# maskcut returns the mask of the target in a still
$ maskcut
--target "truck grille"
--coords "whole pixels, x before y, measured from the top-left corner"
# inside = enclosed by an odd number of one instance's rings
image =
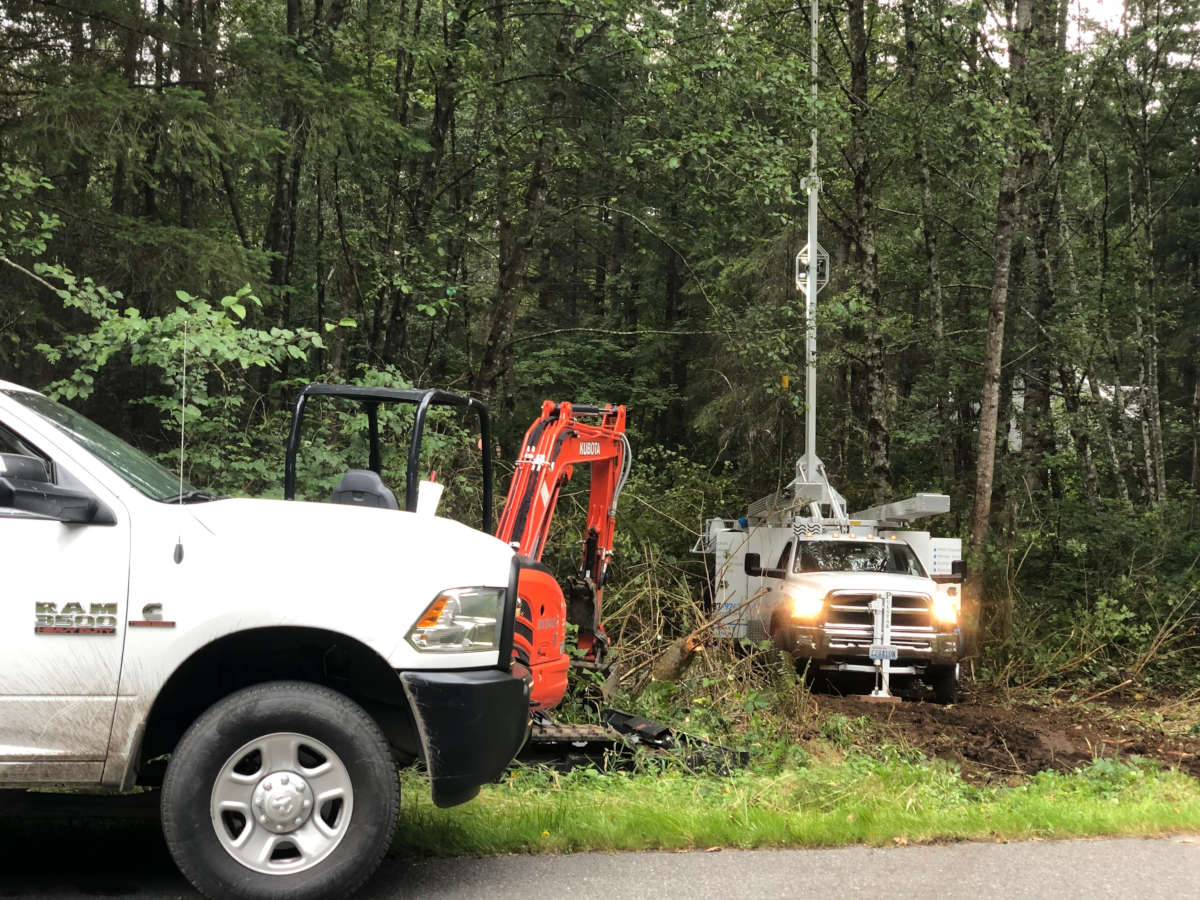
[[[874,618],[869,606],[876,598],[877,594],[846,591],[833,591],[828,597],[826,624],[837,626],[858,626],[866,629],[868,636],[873,625]],[[916,629],[932,631],[931,599],[928,595],[892,593],[892,626],[894,632]]]

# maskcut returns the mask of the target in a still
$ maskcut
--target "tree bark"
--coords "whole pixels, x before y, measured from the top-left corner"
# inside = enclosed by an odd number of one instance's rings
[[[547,128],[537,139],[529,164],[529,171],[520,203],[515,209],[511,197],[511,181],[515,175],[509,149],[501,135],[496,146],[496,211],[498,222],[498,271],[496,299],[492,309],[491,321],[478,370],[472,383],[473,390],[489,396],[496,392],[499,380],[508,372],[512,362],[511,338],[519,305],[525,290],[527,261],[534,244],[546,200],[548,170],[556,149],[553,129]],[[508,45],[503,6],[493,9],[498,57],[496,83],[500,85],[497,96],[495,122],[506,122],[507,109],[503,76]],[[553,53],[553,65],[562,66],[567,50],[564,29],[571,26],[563,24],[558,32]],[[561,98],[560,90],[552,89],[546,101],[545,120],[554,121]]]
[[[885,502],[890,491],[888,400],[881,319],[882,301],[878,278],[878,257],[875,238],[874,208],[875,202],[870,153],[869,67],[871,63],[869,41],[865,19],[865,0],[850,0],[848,22],[851,79],[851,133],[849,160],[854,182],[855,210],[855,258],[860,290],[867,305],[866,346],[867,470],[873,502]]]
[[[917,174],[921,205],[921,233],[928,280],[928,311],[933,344],[933,366],[939,390],[937,397],[937,421],[946,422],[952,401],[945,388],[949,381],[950,358],[945,343],[945,308],[937,235],[934,225],[935,213],[925,125],[921,111],[924,107],[918,94],[918,73],[915,13],[912,0],[903,0],[902,7],[904,23],[906,81],[909,89],[909,103],[917,116],[913,126],[913,159]],[[938,434],[939,452],[943,478],[949,481],[955,477],[954,449],[949,429],[941,429]]]
[[[978,562],[989,532],[1000,394],[999,390],[1014,228],[1021,208],[1018,156],[1015,135],[1010,132],[1006,139],[1005,156],[999,179],[993,247],[994,261],[985,349],[983,387],[981,393],[975,493],[969,536],[969,548],[978,563],[972,568],[964,600],[979,613],[982,591],[982,574]],[[1017,0],[1014,27],[1009,44],[1010,105],[1015,116],[1022,92],[1027,45],[1031,23],[1031,0]],[[1008,618],[1002,616],[1001,631],[1008,628]]]

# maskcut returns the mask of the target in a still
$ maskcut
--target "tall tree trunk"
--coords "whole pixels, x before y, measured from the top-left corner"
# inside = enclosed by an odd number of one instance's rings
[[[1132,276],[1132,289],[1134,304],[1135,341],[1138,348],[1138,371],[1139,427],[1141,431],[1145,498],[1152,504],[1158,504],[1162,495],[1162,487],[1157,478],[1158,467],[1155,458],[1152,419],[1154,408],[1151,399],[1151,384],[1157,379],[1151,365],[1152,355],[1149,347],[1151,340],[1144,327],[1144,313],[1140,273],[1134,272]],[[1138,233],[1137,206],[1135,202],[1133,172],[1132,167],[1126,171],[1129,195],[1129,225],[1131,233]],[[1145,254],[1146,270],[1153,269],[1153,261]]]
[[[687,385],[688,363],[687,338],[668,338],[670,362],[668,372],[673,394],[663,415],[665,440],[673,444],[685,441],[686,415],[683,400],[688,396]],[[684,316],[683,280],[678,256],[674,247],[662,242],[662,251],[665,255],[665,286],[664,323],[666,330],[673,331],[680,327]],[[678,221],[678,206],[672,203],[667,221]]]
[[[1068,363],[1059,362],[1059,375],[1069,419],[1069,426],[1083,476],[1086,496],[1089,504],[1094,504],[1100,497],[1099,476],[1093,450],[1092,417],[1090,413],[1090,397],[1083,392],[1084,381],[1094,381],[1094,354],[1089,348],[1084,367],[1076,375],[1076,367]],[[1064,214],[1058,217],[1058,239],[1065,265],[1068,289],[1075,327],[1081,330],[1086,327],[1086,318],[1081,302],[1079,281],[1072,244],[1066,227]],[[1061,212],[1063,205],[1065,177],[1060,165],[1057,178],[1058,206]],[[1064,28],[1065,12],[1060,11],[1059,28]],[[1060,33],[1059,41],[1061,54],[1064,39]],[[1059,5],[1064,10],[1066,3]]]
[[[1056,150],[1060,141],[1059,114],[1063,104],[1062,79],[1063,62],[1059,53],[1057,0],[1034,0],[1031,12],[1031,36],[1027,66],[1037,73],[1037,79],[1027,79],[1027,101],[1032,124],[1037,128],[1040,139],[1038,147],[1030,151],[1030,185],[1026,202],[1027,218],[1034,251],[1034,276],[1031,280],[1029,312],[1034,331],[1025,366],[1025,456],[1028,461],[1026,478],[1034,491],[1048,487],[1049,461],[1055,450],[1055,435],[1051,415],[1052,357],[1056,349],[1051,331],[1057,300],[1052,241],[1061,231]]]
[[[496,211],[498,222],[498,278],[490,325],[479,367],[472,384],[474,390],[487,395],[495,394],[501,378],[507,374],[512,364],[511,338],[520,302],[525,293],[527,262],[535,241],[545,207],[549,168],[557,148],[553,129],[548,128],[538,137],[529,162],[529,171],[520,202],[513,203],[510,183],[515,175],[509,148],[500,134],[496,150]],[[503,74],[509,45],[505,25],[505,10],[501,4],[493,9],[498,59],[496,122],[505,123],[507,106]],[[565,62],[569,24],[559,25],[552,56],[555,75]],[[547,97],[544,119],[553,122],[562,99],[561,90],[554,86]],[[506,414],[511,412],[512,397],[506,397],[503,408]]]
[[[1097,221],[1097,230],[1100,241],[1100,271],[1098,280],[1100,329],[1103,347],[1108,348],[1108,361],[1112,369],[1113,399],[1109,414],[1105,416],[1101,392],[1095,378],[1090,379],[1090,389],[1110,452],[1110,458],[1119,498],[1127,502],[1131,499],[1126,472],[1132,471],[1132,453],[1128,436],[1124,397],[1121,381],[1122,366],[1119,346],[1112,338],[1107,307],[1107,286],[1110,277],[1109,210],[1111,188],[1107,158],[1102,156],[1104,184],[1104,192]]]
[[[945,390],[949,380],[950,359],[945,342],[945,315],[942,277],[936,230],[932,185],[928,155],[926,131],[919,112],[924,108],[918,95],[918,73],[915,13],[912,0],[903,0],[902,6],[904,23],[906,79],[909,91],[909,103],[918,117],[913,126],[913,155],[920,191],[922,241],[928,279],[928,311],[933,343],[933,363],[938,390],[937,401],[937,420],[945,423],[952,401]],[[939,429],[938,441],[943,478],[949,481],[955,477],[954,450],[950,430]]]
[[[338,164],[335,157],[332,169],[333,184],[332,189],[335,217],[338,232],[339,244],[349,280],[358,303],[360,318],[366,314],[366,303],[359,279],[356,261],[353,257],[347,233],[341,197],[341,189]],[[338,327],[333,333],[330,355],[330,374],[333,381],[338,381],[342,371],[348,330]],[[339,321],[348,316],[350,309],[351,291],[346,289],[341,292],[341,302],[339,312]]]
[[[1152,151],[1151,138],[1147,132],[1144,143],[1145,149],[1141,157],[1142,186],[1144,207],[1143,234],[1147,295],[1147,307],[1146,338],[1143,345],[1144,365],[1147,377],[1148,397],[1148,414],[1152,453],[1155,470],[1155,480],[1158,502],[1164,501],[1167,496],[1158,369],[1158,313],[1157,266],[1153,228],[1155,213],[1153,203],[1151,164]]]
[[[1193,374],[1194,384],[1192,394],[1191,420],[1192,440],[1193,445],[1192,450],[1191,485],[1194,491],[1200,492],[1200,372]],[[1199,347],[1196,352],[1200,352]]]
[[[1060,384],[1068,420],[1068,425],[1079,461],[1081,473],[1083,477],[1086,497],[1090,504],[1099,497],[1098,476],[1091,448],[1091,439],[1084,416],[1080,393],[1081,382],[1075,376],[1068,366],[1060,365],[1058,371]]]
[[[1191,366],[1192,390],[1191,421],[1192,447],[1192,459],[1190,483],[1194,491],[1200,493],[1200,334],[1196,334],[1192,342]],[[1188,269],[1189,273],[1188,283],[1193,309],[1200,308],[1200,255],[1193,252],[1189,259]]]
[[[854,181],[855,213],[855,259],[860,289],[869,310],[866,326],[866,394],[868,446],[867,457],[868,478],[874,502],[883,502],[890,491],[888,401],[881,320],[882,300],[878,279],[878,259],[875,237],[874,209],[875,201],[870,158],[869,84],[870,50],[865,18],[865,0],[850,0],[848,22],[851,79],[851,133],[849,159]]]
[[[144,38],[143,34],[146,23],[143,18],[142,7],[140,3],[128,3],[125,13],[129,19],[129,27],[121,30],[122,65],[124,85],[132,92],[137,87],[137,70],[138,60]],[[110,210],[117,215],[124,215],[133,213],[131,200],[129,194],[127,169],[129,152],[127,148],[121,148],[116,151],[110,203]],[[128,116],[123,116],[124,123],[128,124]]]
[[[1005,160],[1000,171],[993,246],[994,262],[985,348],[983,388],[981,394],[975,493],[969,536],[969,546],[977,563],[989,532],[1000,394],[999,390],[1014,228],[1021,208],[1018,154],[1015,135],[1010,132],[1006,139]],[[1022,86],[1031,21],[1031,0],[1017,0],[1014,26],[1009,43],[1010,106],[1015,115],[1023,93]],[[982,593],[982,574],[977,564],[972,570],[965,594],[966,604],[974,606],[976,628]],[[1001,616],[1002,632],[1011,622],[1011,609]]]
[[[269,283],[280,288],[286,287],[290,282],[290,248],[294,246],[294,237],[289,226],[294,225],[295,194],[299,187],[296,175],[301,167],[306,133],[303,110],[295,97],[289,96],[284,99],[279,126],[287,143],[275,155],[273,163],[274,181],[272,200],[264,235],[263,250],[271,254]],[[301,21],[300,0],[286,0],[286,43],[289,63],[293,65]]]

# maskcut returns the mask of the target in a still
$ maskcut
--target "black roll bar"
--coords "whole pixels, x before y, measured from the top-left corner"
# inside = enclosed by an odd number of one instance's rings
[[[483,531],[492,534],[493,486],[493,466],[491,448],[490,423],[486,404],[476,398],[440,389],[407,389],[346,385],[335,385],[313,382],[301,391],[294,409],[285,458],[284,499],[295,500],[296,467],[303,416],[309,396],[322,396],[354,400],[362,404],[368,418],[370,450],[369,468],[381,475],[381,455],[378,421],[378,407],[381,402],[415,404],[416,409],[407,460],[405,510],[415,513],[418,493],[420,452],[425,423],[429,408],[435,405],[461,406],[476,412],[479,419],[482,444],[483,492]]]

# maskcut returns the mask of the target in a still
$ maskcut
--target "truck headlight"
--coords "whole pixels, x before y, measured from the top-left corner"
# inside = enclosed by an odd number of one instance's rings
[[[793,587],[788,590],[792,605],[792,614],[793,618],[811,619],[816,618],[821,612],[824,606],[824,593],[810,588]]]
[[[435,597],[405,637],[416,650],[424,652],[472,652],[497,650],[499,646],[506,591],[502,588],[480,587],[446,589]]]
[[[939,587],[933,597],[932,613],[935,621],[942,624],[953,625],[957,623],[960,606],[960,591],[958,585],[947,585]]]

